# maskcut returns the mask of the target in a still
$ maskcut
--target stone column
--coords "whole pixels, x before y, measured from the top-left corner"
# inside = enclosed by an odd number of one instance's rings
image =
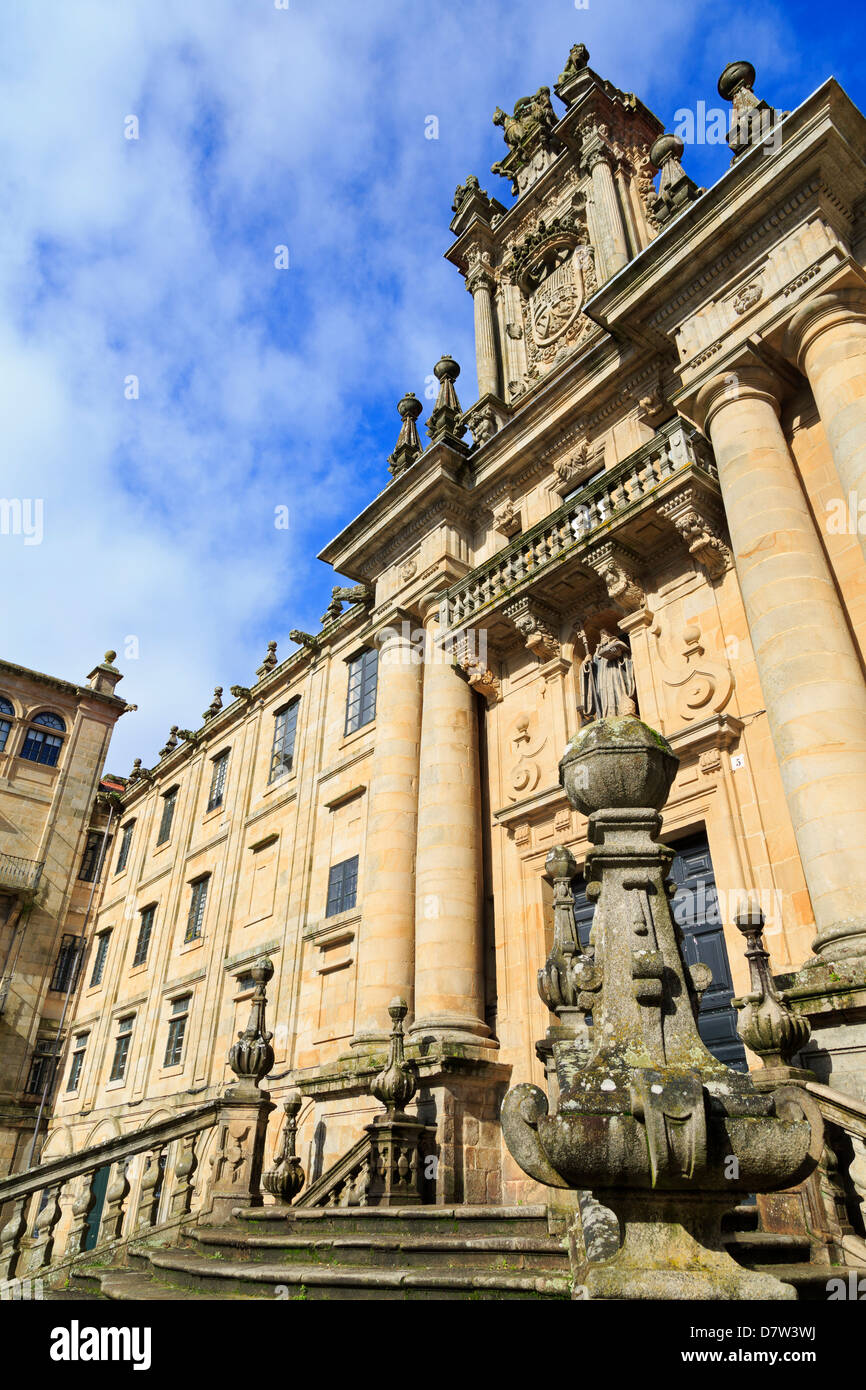
[[[478,1041],[490,1032],[483,1020],[484,992],[481,837],[478,733],[475,695],[465,679],[453,667],[452,658],[435,645],[440,629],[437,598],[425,613],[426,649],[424,668],[417,840],[415,928],[415,1018],[412,1035],[434,1031],[437,1036]]]
[[[623,218],[613,174],[608,155],[600,149],[592,153],[588,162],[591,175],[593,199],[596,208],[597,222],[603,241],[606,276],[610,278],[626,265],[629,259],[628,246]]]
[[[411,1010],[413,998],[416,834],[421,723],[422,668],[420,653],[412,644],[413,619],[402,613],[380,634],[376,739],[371,770],[365,852],[363,919],[359,958],[355,1047],[386,1038],[388,1031],[388,1006],[395,994],[403,996]]]
[[[473,297],[475,338],[479,399],[489,394],[499,395],[499,377],[492,296],[493,292],[493,281],[489,270],[479,264],[467,278],[467,288]]]
[[[697,403],[698,418],[712,439],[740,584],[768,718],[793,826],[818,928],[813,950],[826,958],[866,954],[866,687],[840,602],[780,425],[775,379],[761,367],[744,366],[734,375],[715,378],[700,391]]]
[[[846,494],[855,493],[852,515],[857,516],[860,502],[866,501],[866,290],[842,290],[816,296],[799,309],[789,325],[785,343],[786,350],[808,378],[826,434],[839,480]],[[860,544],[866,554],[866,535],[859,535]]]

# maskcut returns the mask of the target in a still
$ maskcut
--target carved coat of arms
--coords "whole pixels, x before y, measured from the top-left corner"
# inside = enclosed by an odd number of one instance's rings
[[[581,311],[585,297],[582,267],[576,251],[572,250],[564,260],[551,271],[531,295],[529,301],[532,335],[535,345],[541,350],[555,343],[576,320]]]

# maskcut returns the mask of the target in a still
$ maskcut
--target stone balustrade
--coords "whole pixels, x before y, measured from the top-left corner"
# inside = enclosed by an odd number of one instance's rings
[[[493,610],[499,603],[518,594],[536,579],[541,570],[547,571],[583,550],[642,508],[650,504],[670,480],[696,471],[713,492],[718,490],[717,472],[709,451],[700,436],[679,418],[659,429],[654,438],[567,500],[563,505],[452,586],[443,597],[440,617],[443,627],[454,630]]]

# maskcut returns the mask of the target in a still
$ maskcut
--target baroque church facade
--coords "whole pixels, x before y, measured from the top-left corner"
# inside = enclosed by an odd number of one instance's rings
[[[758,1063],[739,1037],[732,999],[749,993],[749,968],[734,917],[744,899],[761,907],[772,971],[812,1033],[798,1060],[823,1084],[866,1103],[866,558],[858,527],[828,525],[840,498],[866,496],[866,120],[832,78],[789,114],[756,97],[751,65],[730,63],[718,89],[730,106],[731,165],[711,189],[698,189],[683,167],[683,146],[636,97],[599,76],[578,44],[555,84],[497,114],[507,151],[493,171],[511,182],[511,201],[490,196],[473,176],[455,192],[448,257],[473,300],[479,400],[463,408],[459,365],[446,355],[434,367],[440,391],[427,422],[412,391],[399,401],[400,431],[382,491],[321,553],[341,578],[317,633],[296,632],[287,657],[271,646],[248,683],[217,691],[199,729],[174,730],[151,768],[137,761],[121,795],[57,1075],[44,1161],[115,1140],[220,1094],[231,1076],[226,1057],[255,996],[257,960],[269,957],[268,1014],[275,1060],[267,1085],[274,1102],[299,1091],[298,1154],[312,1184],[356,1145],[379,1108],[369,1089],[385,1055],[391,1001],[406,1001],[406,1053],[417,1065],[416,1110],[436,1159],[424,1176],[428,1204],[514,1204],[545,1199],[503,1144],[499,1109],[509,1086],[543,1079],[549,1011],[536,986],[554,930],[550,850],[563,845],[574,855],[576,920],[586,941],[593,914],[586,818],[568,801],[557,772],[563,748],[587,719],[633,713],[667,740],[680,760],[661,830],[673,852],[674,910],[686,961],[708,965],[699,1014],[700,1035],[717,1058],[742,1071]],[[280,1146],[280,1112],[270,1117],[265,1164]]]

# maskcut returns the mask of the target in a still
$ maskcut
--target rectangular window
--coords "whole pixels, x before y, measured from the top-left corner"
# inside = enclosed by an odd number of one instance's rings
[[[199,938],[201,933],[207,898],[209,875],[197,880],[191,885],[192,891],[184,942],[187,943]]]
[[[375,719],[376,704],[378,653],[375,649],[367,649],[348,663],[348,681],[345,731],[347,735],[355,731]]]
[[[296,699],[275,713],[274,735],[269,775],[269,782],[274,782],[292,769],[300,699]]]
[[[140,913],[140,923],[136,947],[132,963],[133,968],[146,963],[155,914],[155,904],[146,906]]]
[[[134,822],[130,822],[122,828],[122,836],[115,871],[115,873],[120,873],[126,866],[128,861],[134,824]]]
[[[88,833],[86,845],[78,875],[78,880],[86,882],[94,882],[100,877],[102,864],[104,856],[103,852],[105,848],[106,855],[110,839],[107,842],[103,831],[93,831]]]
[[[57,1059],[58,1050],[56,1040],[37,1041],[31,1062],[24,1093],[40,1097],[45,1092],[48,1096],[52,1088]]]
[[[19,756],[25,759],[49,766],[56,766],[63,741],[61,737],[35,728],[29,728]]]
[[[171,831],[177,796],[177,788],[172,788],[163,796],[163,809],[156,844],[160,845],[168,841]]]
[[[227,750],[213,760],[213,766],[210,790],[207,806],[207,813],[223,806],[227,770],[229,758],[229,751]]]
[[[93,962],[93,967],[89,987],[93,988],[101,984],[110,940],[111,931],[107,930],[98,934],[96,938],[96,947]]]
[[[182,1060],[184,1039],[191,999],[191,995],[187,995],[172,1001],[168,1035],[164,1064],[167,1067],[179,1064]]]
[[[356,906],[358,870],[358,855],[331,867],[329,874],[326,916],[330,917]]]
[[[79,975],[84,937],[65,932],[62,938],[49,989],[53,992],[64,993],[75,988]]]
[[[118,1021],[115,1049],[109,1080],[113,1082],[123,1080],[125,1075],[135,1015],[129,1015]]]
[[[11,721],[4,719],[0,719],[0,752],[4,752],[9,734],[11,730]]]
[[[75,1036],[73,1049],[71,1057],[70,1069],[66,1088],[67,1092],[77,1091],[79,1085],[89,1037],[90,1033],[86,1032]]]

